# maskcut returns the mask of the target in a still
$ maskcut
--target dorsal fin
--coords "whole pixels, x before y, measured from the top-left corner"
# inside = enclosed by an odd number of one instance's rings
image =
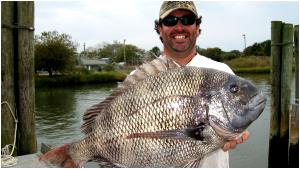
[[[83,123],[81,127],[82,132],[86,134],[90,133],[93,129],[93,125],[97,116],[99,116],[112,101],[115,98],[127,90],[132,86],[138,82],[143,80],[149,77],[157,74],[164,71],[178,67],[178,65],[172,60],[165,56],[160,57],[153,60],[151,62],[145,63],[138,67],[129,75],[126,78],[112,93],[110,96],[109,96],[103,101],[90,107],[84,114],[83,117]]]
[[[137,67],[136,68],[130,75],[128,75],[126,79],[120,84],[118,88],[122,88],[126,89],[132,85],[133,85],[138,82],[145,79],[150,76],[155,75],[166,70],[171,69],[178,67],[176,63],[172,60],[166,57],[167,56],[162,56],[164,57],[157,58],[153,60],[150,62],[145,63]]]

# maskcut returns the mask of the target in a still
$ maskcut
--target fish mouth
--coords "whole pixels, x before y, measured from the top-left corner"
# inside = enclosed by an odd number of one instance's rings
[[[258,118],[263,111],[266,104],[266,98],[261,92],[256,94],[255,94],[244,107],[244,109],[243,113],[239,114],[236,113],[238,112],[228,112],[223,105],[224,110],[227,115],[227,122],[224,122],[213,116],[210,116],[209,121],[211,126],[213,127],[217,134],[229,140],[234,140],[240,137],[242,132],[255,120]],[[234,114],[232,118],[229,118],[228,113],[232,113]]]
[[[252,97],[249,101],[244,107],[244,113],[240,115],[241,114],[234,114],[234,116],[232,120],[231,121],[231,126],[232,130],[237,131],[242,131],[246,129],[252,122],[258,118],[263,111],[266,104],[266,96],[261,92]]]

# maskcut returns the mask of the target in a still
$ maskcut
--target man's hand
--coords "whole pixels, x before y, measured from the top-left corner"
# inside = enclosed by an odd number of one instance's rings
[[[245,131],[239,139],[226,142],[223,147],[224,148],[222,148],[224,152],[229,151],[227,150],[234,149],[238,143],[239,144],[240,144],[247,140],[248,140],[249,136],[250,135],[248,131]]]

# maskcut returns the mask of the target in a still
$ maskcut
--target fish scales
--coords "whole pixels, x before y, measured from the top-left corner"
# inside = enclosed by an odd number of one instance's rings
[[[83,139],[60,147],[41,157],[46,161],[59,155],[61,166],[79,167],[89,160],[103,160],[120,167],[172,167],[193,166],[197,163],[207,154],[221,147],[227,140],[236,138],[254,120],[259,116],[265,106],[265,98],[250,82],[233,75],[212,69],[189,67],[176,68],[170,61],[167,66],[159,58],[152,62],[138,68],[138,72],[130,76],[104,101],[91,107],[84,115],[85,122],[82,126],[83,131],[86,135]],[[154,67],[150,72],[146,70]]]
[[[189,156],[192,157],[199,157],[201,153],[193,156],[193,150],[200,146],[198,141],[188,141],[187,143],[181,140],[163,139],[138,139],[126,139],[126,135],[133,133],[138,133],[173,130],[178,129],[183,129],[189,127],[196,122],[192,112],[197,108],[191,97],[197,95],[201,86],[208,81],[201,70],[192,68],[187,71],[184,69],[179,69],[173,72],[163,72],[161,76],[153,76],[137,84],[135,88],[130,89],[115,100],[109,107],[102,117],[97,120],[100,122],[98,131],[109,126],[112,128],[99,132],[99,140],[106,140],[106,142],[101,144],[108,144],[112,146],[102,150],[102,156],[116,163],[128,164],[126,166],[144,167],[149,166],[166,166],[175,165],[181,162],[178,157],[172,156],[164,161],[160,160],[167,154],[161,154],[152,150],[160,150],[172,152],[179,148],[179,152],[184,151],[185,158]],[[137,154],[140,158],[130,157],[133,154]],[[152,147],[151,150],[142,149],[142,147]],[[145,160],[148,162],[143,164],[137,164]],[[140,150],[143,152],[134,152]],[[196,79],[198,83],[194,83]],[[135,150],[131,149],[135,146]],[[174,145],[177,145],[175,149]],[[146,158],[141,160],[141,158]]]

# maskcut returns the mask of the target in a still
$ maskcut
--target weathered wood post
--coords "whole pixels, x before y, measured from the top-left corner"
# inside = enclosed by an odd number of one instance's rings
[[[288,160],[289,149],[289,134],[290,120],[289,122],[290,116],[291,90],[292,70],[293,48],[293,40],[294,36],[293,35],[294,31],[293,26],[292,24],[284,24],[283,27],[283,35],[282,56],[281,77],[281,109],[280,130],[280,136],[282,144],[282,150],[281,152],[286,154]],[[287,162],[287,166],[283,166],[286,167],[289,165],[289,161],[288,161]]]
[[[37,147],[35,131],[35,92],[34,69],[34,33],[33,29],[34,25],[34,2],[24,2],[19,1],[18,4],[18,24],[24,28],[19,29],[19,37],[18,41],[19,51],[18,55],[19,57],[18,65],[19,93],[19,108],[18,115],[19,119],[18,142],[18,154],[27,154],[31,153],[36,152]]]
[[[289,139],[289,108],[290,104],[291,82],[292,69],[293,43],[293,25],[280,22],[281,21],[272,21],[271,46],[272,65],[272,69],[271,73],[272,77],[271,84],[272,82],[271,107],[270,137],[269,146],[269,167],[288,167],[288,145]]]
[[[278,110],[280,110],[280,85],[279,85],[281,80],[280,77],[280,73],[281,51],[281,47],[277,44],[280,44],[282,39],[281,35],[282,29],[282,22],[280,21],[272,21],[271,26],[271,57],[272,61],[271,62],[271,77],[272,75],[271,82],[272,89],[271,96],[271,104],[270,119],[269,152],[269,162],[268,166],[271,167],[275,167],[279,165],[280,161],[279,158],[280,160],[279,154],[276,154],[276,150],[279,146],[279,120],[280,118]],[[273,77],[277,77],[278,78],[273,78]]]
[[[289,167],[298,168],[299,166],[299,49],[299,25],[294,26],[294,34],[295,54],[295,93],[295,102],[293,102],[291,106],[290,117],[290,128],[289,147]]]
[[[15,88],[14,83],[14,71],[13,48],[12,50],[13,42],[13,33],[12,29],[3,28],[3,25],[1,31],[1,102],[6,101],[10,106],[15,116],[14,110],[16,109],[15,101],[14,88]],[[9,108],[7,104],[1,104],[1,148],[9,144],[13,144],[14,140],[14,119],[10,112]],[[13,3],[1,2],[1,24],[6,23],[12,23],[13,19],[13,10],[14,8]]]
[[[1,101],[7,101],[14,109],[18,119],[18,131],[16,144],[17,148],[17,154],[20,155],[35,153],[37,148],[35,129],[35,96],[34,73],[34,50],[33,45],[34,27],[33,29],[34,21],[34,1],[9,1],[7,2],[1,2],[2,12],[2,37],[1,41],[2,45],[2,55],[1,59],[2,63],[2,71],[1,69],[2,77],[2,92],[5,91],[1,96]],[[1,127],[2,134],[1,135],[1,140],[6,140],[1,146],[5,144],[12,144],[11,136],[13,128],[13,124],[7,108],[1,110],[2,121],[6,122]]]

